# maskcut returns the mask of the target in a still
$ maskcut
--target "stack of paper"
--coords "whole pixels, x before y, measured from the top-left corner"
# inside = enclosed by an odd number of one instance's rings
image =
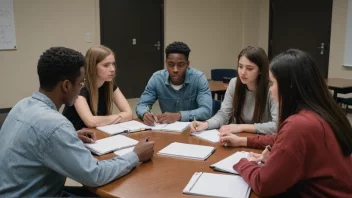
[[[191,122],[174,122],[176,123],[166,124],[157,124],[151,128],[153,129],[151,130],[158,131],[163,131],[178,132],[182,132],[188,128],[190,123]]]
[[[241,151],[243,152],[237,152],[230,156],[212,165],[209,166],[214,169],[214,170],[231,173],[235,174],[239,174],[233,168],[233,166],[239,162],[241,158],[247,158],[248,154],[248,152],[247,152]]]
[[[85,143],[85,146],[94,153],[98,155],[102,155],[110,152],[126,148],[135,146],[138,142],[138,141],[122,135],[117,135],[115,136],[114,136],[98,140],[93,143]]]
[[[248,184],[244,181],[242,177],[235,175],[216,174],[201,172],[195,172],[191,179],[185,188],[184,187],[183,193],[188,194],[208,196],[217,197],[227,197],[244,198],[248,198],[250,194],[251,189]]]
[[[215,150],[215,148],[210,146],[204,146],[200,145],[188,144],[176,142],[174,142],[158,152],[159,156],[160,155],[183,158],[199,160],[204,160],[208,158]]]
[[[205,130],[207,131],[196,132],[192,132],[190,135],[198,137],[202,139],[207,140],[211,142],[215,143],[219,142],[219,136],[220,132],[217,130]]]
[[[147,129],[150,128],[150,127],[140,122],[133,120],[131,121],[130,121],[122,123],[109,125],[99,127],[95,127],[99,130],[109,134],[112,135],[121,133],[126,132],[126,133],[131,132],[142,131]]]

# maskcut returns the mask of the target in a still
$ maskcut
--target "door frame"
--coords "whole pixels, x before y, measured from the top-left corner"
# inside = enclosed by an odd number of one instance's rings
[[[161,8],[160,17],[160,36],[161,34],[160,43],[161,55],[160,62],[161,60],[160,70],[164,68],[164,36],[165,28],[164,30],[165,24],[164,26],[165,20],[164,21],[165,13],[164,9],[165,5],[164,0],[159,0],[161,1],[161,5],[160,10]],[[102,33],[104,29],[104,24],[102,23],[100,23],[99,32],[100,30],[100,41],[101,43],[103,33]],[[100,8],[99,8],[99,21],[101,17]],[[100,2],[104,0],[99,0],[99,7],[100,7]]]
[[[274,5],[273,1],[275,0],[270,0],[269,5],[269,24],[268,49],[268,55],[269,61],[271,61],[273,57],[272,50],[272,37],[273,21],[273,17]],[[330,56],[331,36],[332,18],[332,14],[331,14],[329,26],[329,33],[328,31],[329,37],[329,42],[327,47],[326,45],[327,51],[328,49],[329,55],[328,60],[330,60]],[[329,65],[328,64],[327,73],[326,75],[328,76],[329,69]],[[333,8],[333,4],[334,0],[332,0],[332,10]]]

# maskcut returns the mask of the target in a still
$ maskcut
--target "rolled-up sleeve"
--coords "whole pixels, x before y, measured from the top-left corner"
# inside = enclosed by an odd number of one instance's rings
[[[142,121],[144,115],[147,111],[147,107],[148,105],[150,109],[158,98],[156,90],[155,81],[155,75],[153,75],[148,82],[148,83],[144,91],[141,96],[140,100],[137,106],[136,107],[136,113],[139,119],[140,118]]]
[[[202,74],[197,82],[198,91],[197,94],[197,102],[198,108],[190,111],[180,111],[181,115],[181,121],[188,121],[193,120],[194,116],[196,116],[197,120],[204,121],[210,118],[212,114],[212,100],[211,93],[210,91],[208,82],[204,74]]]
[[[53,132],[50,138],[49,138],[45,147],[45,153],[43,161],[46,166],[65,176],[73,179],[85,185],[93,187],[104,185],[130,172],[138,164],[139,160],[135,152],[131,152],[121,157],[117,157],[107,160],[99,161],[93,157],[89,150],[84,145],[82,141],[78,138],[75,130],[72,125],[69,123],[61,125]]]

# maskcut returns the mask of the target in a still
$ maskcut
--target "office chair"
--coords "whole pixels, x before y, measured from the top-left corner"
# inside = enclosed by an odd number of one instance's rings
[[[213,99],[212,114],[213,117],[220,109],[221,105],[221,101],[219,100],[215,100]]]
[[[349,105],[352,105],[352,98],[344,98],[338,97],[337,99],[337,103],[340,104],[345,104],[346,106],[345,110],[345,114],[347,115],[349,107]]]
[[[237,71],[234,69],[212,69],[211,72],[211,80],[216,81],[223,81],[225,83],[229,83],[230,79],[231,79],[237,76]],[[216,94],[221,101],[223,100],[225,92],[223,91],[218,91],[220,92],[215,92],[214,95]]]

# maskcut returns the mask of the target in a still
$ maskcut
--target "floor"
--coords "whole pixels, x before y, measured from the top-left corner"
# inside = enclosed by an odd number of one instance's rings
[[[129,104],[130,104],[132,109],[134,113],[134,118],[136,118],[137,117],[135,112],[135,108],[137,105],[139,101],[139,98],[136,98],[132,99],[128,99]],[[67,178],[65,185],[68,186],[81,186],[83,185],[69,178]],[[158,101],[156,102],[153,107],[152,111],[154,112],[152,113],[159,113],[161,112]],[[348,116],[347,116],[351,124],[352,124],[352,114],[348,114]],[[117,112],[119,111],[116,109],[114,109],[115,114]]]

